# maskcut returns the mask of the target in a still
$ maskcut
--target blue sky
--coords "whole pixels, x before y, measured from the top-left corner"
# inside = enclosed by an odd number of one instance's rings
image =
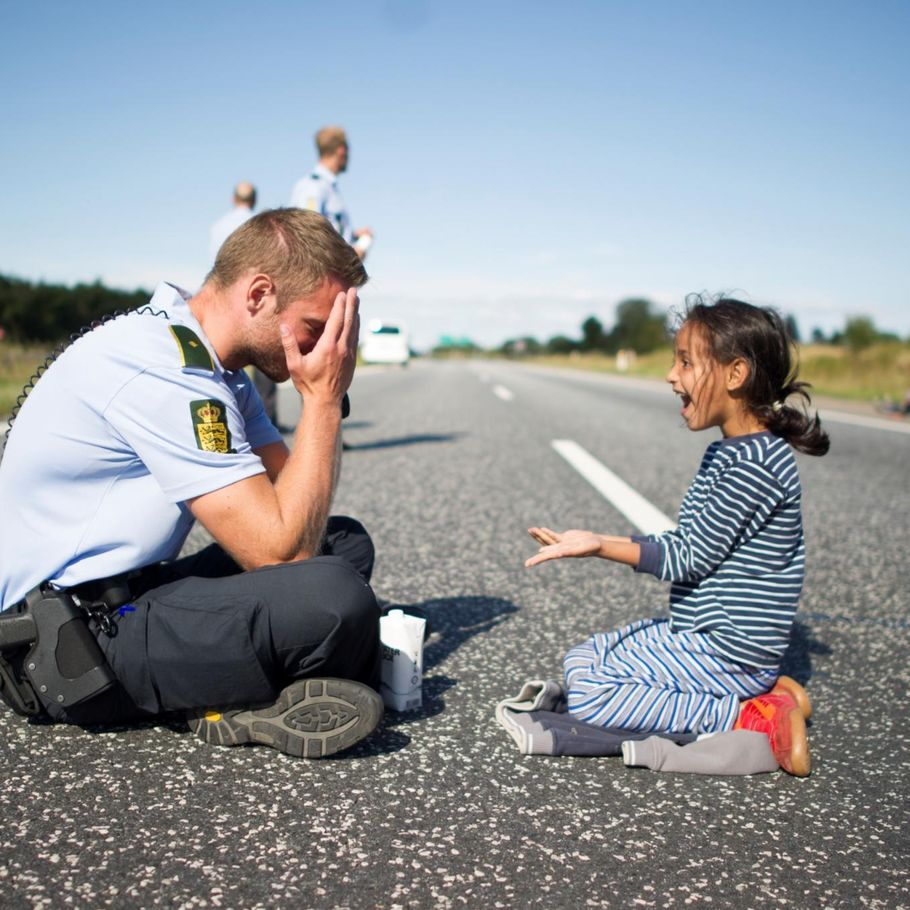
[[[840,328],[848,315],[868,313],[880,327],[910,336],[908,151],[910,147],[910,4],[903,2],[535,2],[442,3],[431,0],[242,3],[0,2],[0,158],[5,185],[0,210],[0,272],[32,279],[151,287],[162,278],[196,289],[206,271],[208,226],[230,206],[230,189],[239,178],[256,183],[262,208],[288,203],[292,184],[314,164],[313,132],[329,122],[345,125],[351,140],[351,166],[340,182],[355,224],[372,226],[377,237],[366,264],[373,277],[362,295],[365,316],[404,320],[422,347],[446,332],[492,344],[519,335],[575,334],[590,313],[610,325],[616,303],[628,296],[648,296],[662,307],[677,306],[688,291],[732,291],[795,315],[802,330]]]

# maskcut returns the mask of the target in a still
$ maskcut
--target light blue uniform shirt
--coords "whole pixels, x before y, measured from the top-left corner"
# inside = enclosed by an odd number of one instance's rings
[[[337,187],[337,175],[320,163],[317,163],[312,172],[297,182],[292,191],[291,206],[318,212],[328,219],[349,245],[354,241],[353,230],[350,218],[343,199]]]
[[[151,309],[167,315],[132,312],[91,331],[67,348],[35,385],[14,422],[0,467],[0,609],[9,607],[44,580],[63,588],[133,570],[178,555],[194,520],[184,501],[263,472],[264,466],[253,450],[282,439],[267,417],[258,394],[246,373],[225,371],[185,301],[188,295],[171,285],[160,284],[150,302]]]

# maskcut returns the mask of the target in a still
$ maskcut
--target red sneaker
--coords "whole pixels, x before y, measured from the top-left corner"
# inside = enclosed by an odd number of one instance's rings
[[[810,719],[812,712],[812,707],[808,695],[803,687],[795,680],[788,676],[783,675],[779,677],[777,682],[771,691],[777,694],[785,693],[791,695],[806,720]]]
[[[772,692],[747,700],[741,704],[740,715],[733,729],[744,729],[765,733],[770,740],[772,751],[779,765],[790,774],[800,777],[808,776],[811,769],[811,762],[806,731],[804,715],[795,698],[785,689],[776,687]]]

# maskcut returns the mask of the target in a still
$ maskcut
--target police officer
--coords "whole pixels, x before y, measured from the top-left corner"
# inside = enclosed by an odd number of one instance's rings
[[[347,242],[352,244],[360,257],[364,259],[373,237],[371,228],[353,229],[347,209],[338,187],[338,175],[346,171],[349,159],[349,144],[344,130],[337,126],[327,126],[318,131],[315,138],[319,159],[312,171],[296,183],[292,192],[291,205],[319,213],[328,219]]]
[[[373,544],[359,522],[328,516],[338,472],[342,410],[354,371],[359,323],[357,290],[368,278],[356,253],[322,217],[299,209],[276,209],[251,217],[227,238],[201,290],[192,297],[170,284],[160,284],[148,306],[106,322],[72,343],[38,381],[15,418],[0,467],[0,609],[15,612],[34,602],[34,590],[72,596],[76,604],[94,603],[115,579],[126,592],[108,614],[88,621],[116,683],[74,705],[40,695],[44,711],[55,721],[101,724],[172,711],[187,711],[191,728],[208,741],[228,745],[259,741],[291,754],[319,757],[344,749],[373,731],[383,715],[378,686],[378,607],[368,583],[373,564]],[[251,364],[276,381],[291,380],[303,404],[291,451],[269,420],[243,368]],[[175,559],[196,519],[207,528],[217,542],[194,556]]]
[[[214,262],[218,251],[223,243],[234,230],[253,215],[256,203],[256,189],[252,184],[246,181],[242,181],[235,186],[233,194],[233,205],[231,209],[215,221],[210,230],[210,262]]]

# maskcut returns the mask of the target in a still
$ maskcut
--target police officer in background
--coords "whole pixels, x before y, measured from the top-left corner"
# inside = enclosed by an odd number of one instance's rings
[[[348,212],[337,185],[338,175],[346,171],[349,159],[349,144],[344,130],[337,126],[327,126],[317,132],[315,139],[319,160],[311,172],[296,183],[292,192],[291,205],[319,213],[328,219],[345,240],[352,245],[361,258],[365,257],[373,238],[373,231],[369,228],[353,229]]]
[[[234,187],[233,200],[233,206],[230,210],[215,221],[210,230],[210,263],[214,261],[222,244],[233,231],[252,216],[256,205],[256,189],[250,182],[242,181]]]
[[[358,255],[322,217],[297,209],[276,209],[247,219],[224,243],[201,290],[193,297],[168,283],[159,285],[149,306],[106,322],[72,343],[37,382],[14,420],[0,467],[0,643],[7,620],[33,617],[48,624],[43,608],[61,604],[89,630],[88,642],[103,654],[105,681],[96,692],[74,692],[68,680],[94,658],[67,650],[81,639],[59,631],[58,647],[30,652],[24,662],[6,649],[0,662],[0,694],[16,709],[36,694],[42,713],[57,721],[103,724],[185,710],[192,729],[207,741],[227,745],[258,741],[290,754],[319,757],[348,747],[376,729],[384,710],[378,694],[379,612],[369,582],[373,561],[373,543],[359,522],[328,515],[339,471],[340,426],[355,365],[359,323],[357,289],[368,279]],[[243,368],[251,364],[276,381],[291,380],[304,404],[290,452],[269,420]],[[191,557],[175,559],[196,519],[217,542]]]

